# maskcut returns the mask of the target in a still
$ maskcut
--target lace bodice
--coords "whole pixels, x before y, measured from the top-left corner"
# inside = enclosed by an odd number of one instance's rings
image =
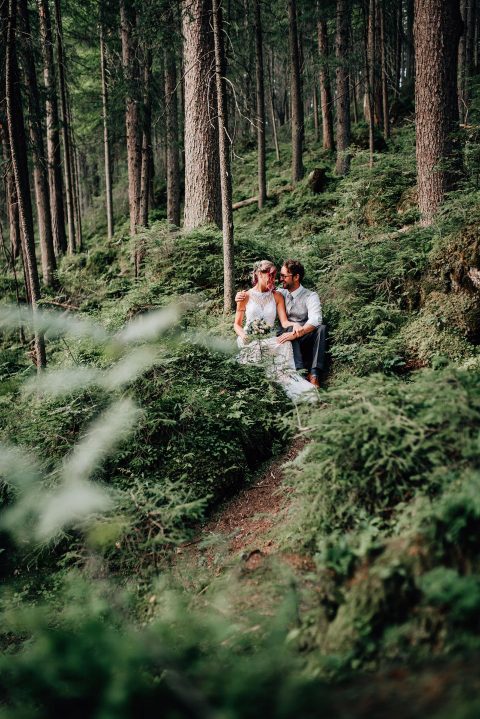
[[[274,326],[275,321],[277,314],[276,303],[272,292],[261,292],[250,288],[248,295],[250,295],[246,306],[245,315],[246,325],[257,319],[264,319],[269,325]]]

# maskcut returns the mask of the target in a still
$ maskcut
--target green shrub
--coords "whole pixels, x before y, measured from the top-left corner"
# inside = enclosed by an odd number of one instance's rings
[[[478,631],[480,627],[478,619],[480,606],[480,576],[460,576],[456,570],[444,567],[438,567],[423,575],[419,583],[423,594],[423,602],[441,608],[448,616],[448,621],[455,625],[462,625]]]
[[[138,551],[138,543],[151,538],[155,524],[149,520],[155,514],[159,522],[153,538],[160,543],[181,535],[192,520],[199,518],[206,507],[213,505],[246,480],[250,472],[275,453],[283,441],[280,414],[286,409],[281,390],[275,387],[266,378],[262,367],[238,365],[234,359],[187,342],[171,349],[152,370],[131,385],[131,395],[144,412],[134,435],[120,446],[114,458],[97,471],[97,478],[115,489],[121,509],[127,514],[123,523],[130,541],[125,545],[126,555],[121,561],[131,561],[130,550]],[[91,387],[60,398],[17,396],[15,411],[11,411],[2,437],[30,449],[38,457],[42,459],[45,471],[50,473],[84,433],[85,429],[109,404],[107,391]],[[137,532],[137,549],[133,550],[132,528]]]
[[[208,716],[214,719],[253,719],[259,715],[273,719],[287,719],[299,716],[312,719],[317,716],[319,707],[329,707],[328,691],[323,683],[302,676],[298,660],[285,643],[286,628],[283,623],[268,631],[260,646],[251,631],[236,633],[219,612],[212,610],[200,616],[177,595],[159,588],[155,598],[163,612],[140,629],[133,627],[125,615],[125,600],[114,586],[104,585],[95,591],[77,580],[63,588],[65,604],[64,609],[10,610],[2,626],[3,638],[8,631],[21,632],[22,638],[0,660],[1,715],[7,719],[20,716],[38,719],[56,716],[89,717],[93,719],[111,719],[159,715],[171,719]]]
[[[324,408],[312,417],[312,440],[296,479],[297,497],[301,506],[300,534],[303,542],[317,540],[327,532],[357,527],[370,518],[379,517],[387,521],[399,503],[407,502],[420,492],[432,495],[440,491],[444,484],[451,481],[451,474],[474,461],[476,440],[480,426],[479,373],[447,369],[442,372],[425,372],[408,384],[395,379],[378,376],[347,383],[327,395]]]

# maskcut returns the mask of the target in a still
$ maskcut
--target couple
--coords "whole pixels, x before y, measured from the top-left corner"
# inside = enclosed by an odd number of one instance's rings
[[[283,263],[280,273],[281,288],[275,289],[276,267],[271,261],[263,260],[255,265],[253,273],[253,287],[249,291],[238,292],[235,298],[237,305],[234,327],[240,348],[239,361],[243,363],[258,363],[265,359],[268,374],[282,385],[288,396],[295,401],[303,399],[309,400],[315,397],[315,389],[320,386],[319,377],[323,368],[325,349],[325,327],[322,323],[321,304],[317,293],[303,287],[304,267],[298,260],[288,259]],[[256,339],[251,330],[256,328],[273,332],[277,316],[281,327],[277,336]],[[308,370],[307,380],[301,376],[297,370]]]

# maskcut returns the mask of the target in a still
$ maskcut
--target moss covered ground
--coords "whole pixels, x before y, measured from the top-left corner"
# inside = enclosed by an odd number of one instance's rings
[[[102,717],[148,715],[161,704],[165,716],[273,717],[346,716],[477,716],[476,677],[467,670],[480,654],[479,475],[480,399],[480,279],[479,191],[470,175],[448,199],[434,226],[421,228],[415,202],[414,135],[409,126],[399,129],[370,169],[366,151],[355,148],[350,176],[342,180],[333,176],[332,159],[309,139],[306,160],[307,173],[317,167],[327,168],[327,186],[321,194],[311,192],[307,179],[290,188],[288,146],[283,144],[280,163],[269,153],[269,188],[285,190],[273,196],[261,212],[253,205],[235,212],[237,286],[248,287],[250,266],[255,259],[297,257],[306,265],[306,284],[319,290],[330,334],[330,366],[317,407],[291,412],[281,391],[266,380],[260,368],[237,366],[226,346],[234,317],[223,317],[221,236],[214,227],[183,234],[156,220],[143,235],[146,251],[145,274],[135,281],[126,224],[111,241],[92,234],[82,253],[62,260],[56,290],[44,298],[45,308],[63,304],[64,318],[87,317],[114,334],[147,311],[188,302],[177,323],[164,334],[149,369],[112,390],[99,380],[57,393],[32,394],[25,384],[33,373],[27,348],[14,329],[4,332],[0,355],[2,440],[26,447],[37,456],[46,488],[54,487],[74,443],[82,440],[89,422],[128,394],[143,411],[132,435],[94,472],[94,478],[114,493],[114,506],[91,527],[69,526],[47,546],[2,534],[3,689],[8,700],[0,709],[0,716],[52,716],[75,707],[83,715]],[[308,444],[285,471],[289,509],[270,531],[278,550],[308,558],[308,571],[298,574],[273,561],[259,567],[250,604],[233,596],[241,591],[241,556],[219,564],[216,577],[201,561],[184,567],[188,582],[170,569],[177,547],[191,540],[200,520],[249,481],[299,433]],[[67,333],[48,342],[51,370],[96,370],[109,376],[120,360],[111,345]],[[255,154],[237,160],[234,170],[235,200],[255,193]],[[10,510],[18,501],[18,490],[6,481],[1,497]],[[14,299],[14,279],[6,273],[1,284],[4,300]]]

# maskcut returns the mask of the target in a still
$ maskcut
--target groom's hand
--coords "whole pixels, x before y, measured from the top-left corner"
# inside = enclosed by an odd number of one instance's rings
[[[247,292],[245,291],[240,291],[236,293],[235,298],[235,303],[242,302],[247,298]]]
[[[296,332],[285,332],[277,338],[277,343],[282,344],[288,342],[290,342],[296,339]]]

